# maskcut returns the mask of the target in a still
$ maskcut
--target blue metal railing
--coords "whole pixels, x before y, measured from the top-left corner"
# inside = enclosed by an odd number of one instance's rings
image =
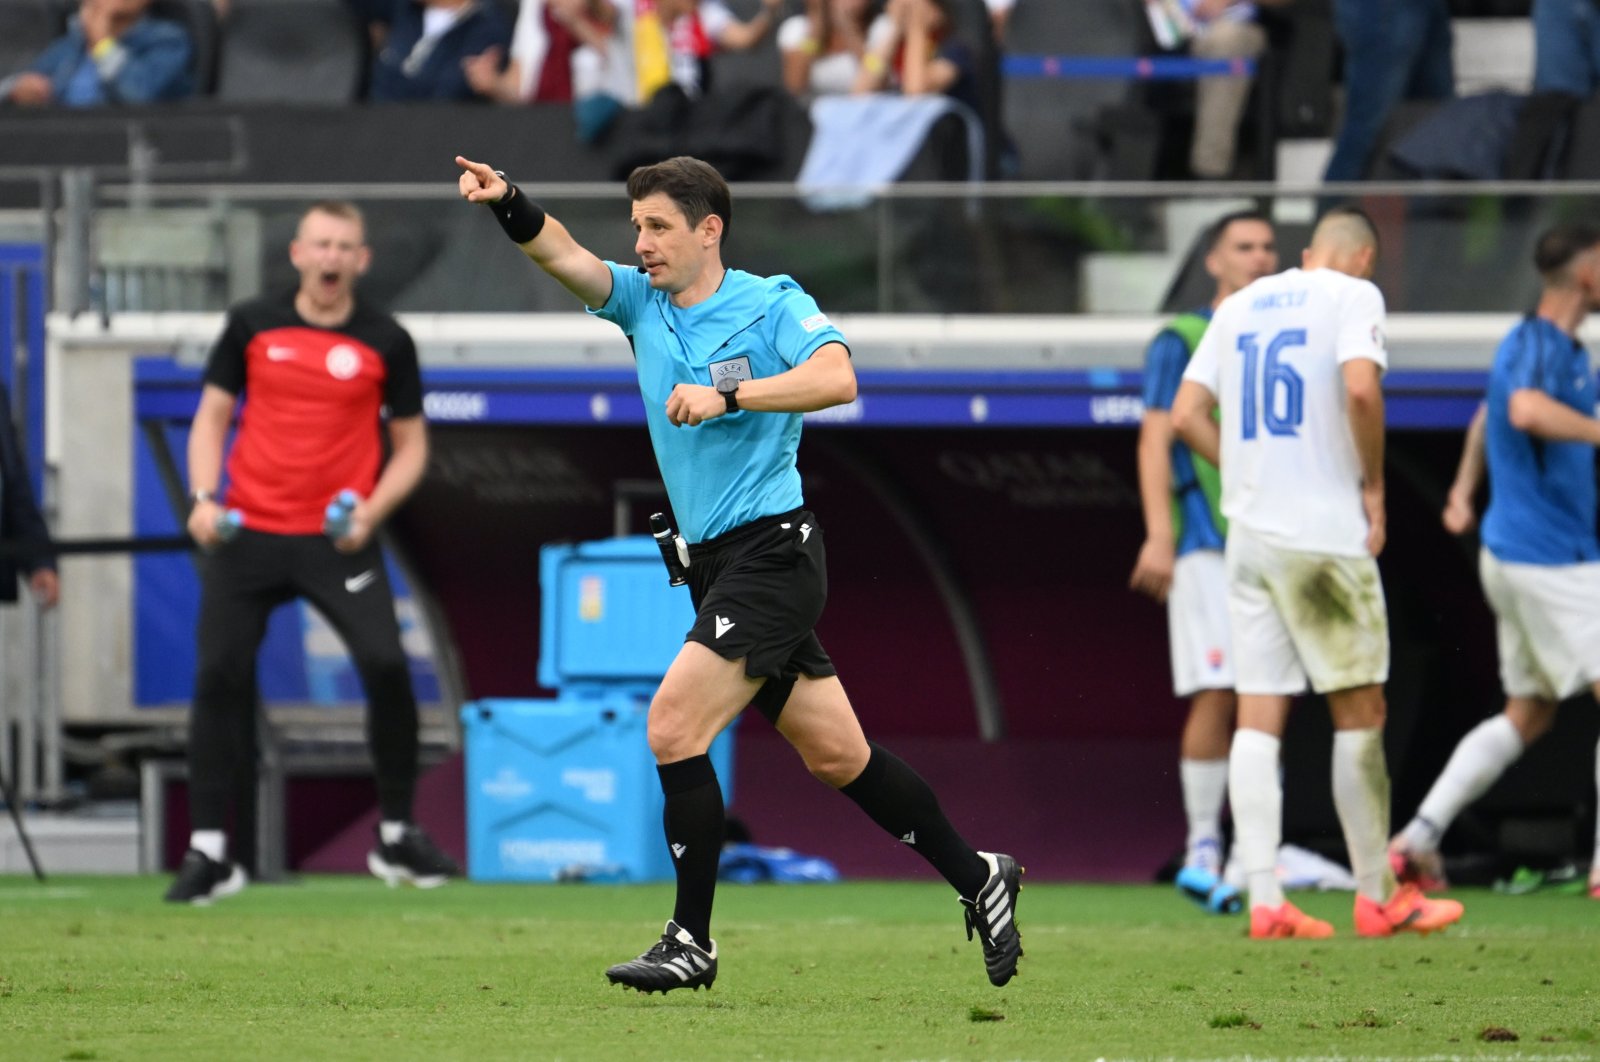
[[[1101,79],[1156,80],[1193,80],[1206,77],[1253,75],[1256,69],[1255,61],[1243,58],[1223,59],[1196,59],[1179,56],[1097,56],[1007,55],[1002,60],[1002,73],[1009,78],[1069,80]]]

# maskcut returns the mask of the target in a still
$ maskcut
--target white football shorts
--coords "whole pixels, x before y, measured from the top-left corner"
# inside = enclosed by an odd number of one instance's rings
[[[1227,579],[1224,559],[1221,550],[1198,549],[1177,558],[1167,601],[1170,652],[1175,696],[1186,698],[1203,689],[1232,689],[1234,674],[1227,604]]]
[[[1386,682],[1389,670],[1389,642],[1386,603],[1375,559],[1369,556],[1353,557],[1295,551],[1270,544],[1235,524],[1231,526],[1226,548],[1229,611],[1235,656],[1235,687],[1239,693],[1295,695],[1310,687],[1320,694]]]
[[[1600,562],[1556,566],[1501,562],[1486,548],[1480,551],[1480,575],[1484,591],[1497,619],[1497,640],[1502,686],[1507,696],[1558,701],[1579,692],[1600,679]]]

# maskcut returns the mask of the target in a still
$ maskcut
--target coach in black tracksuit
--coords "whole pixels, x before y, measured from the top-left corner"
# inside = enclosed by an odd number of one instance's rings
[[[29,545],[36,550],[48,549],[51,538],[34,496],[23,451],[11,414],[10,393],[4,385],[0,383],[0,541],[12,541]],[[40,552],[32,552],[19,560],[0,558],[0,602],[15,602],[18,598],[17,584],[20,575],[25,575],[31,591],[42,606],[49,607],[56,603],[59,593],[55,558]]]
[[[361,214],[352,204],[324,202],[305,212],[289,251],[302,280],[295,292],[236,305],[210,356],[188,448],[191,493],[190,534],[211,551],[204,564],[198,630],[198,666],[190,733],[191,847],[166,900],[201,904],[244,887],[244,871],[227,858],[224,825],[239,771],[247,769],[256,701],[255,660],[272,609],[303,596],[327,618],[349,648],[368,697],[367,727],[380,803],[379,839],[367,862],[373,873],[393,884],[407,879],[426,888],[460,871],[411,820],[418,755],[418,715],[383,560],[372,533],[421,480],[429,453],[416,352],[411,338],[393,318],[358,303],[353,286],[370,261]],[[347,533],[332,542],[323,531],[325,511],[333,497],[347,488],[360,496]],[[240,396],[245,398],[227,465],[227,493],[220,494],[226,436]],[[218,522],[230,510],[242,520],[242,530],[224,542]],[[385,428],[392,451],[386,464],[382,457]]]

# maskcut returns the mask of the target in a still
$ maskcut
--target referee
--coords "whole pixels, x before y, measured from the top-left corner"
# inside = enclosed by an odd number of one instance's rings
[[[1022,871],[1010,856],[976,852],[951,827],[929,786],[905,763],[866,739],[830,660],[813,631],[826,597],[823,531],[816,516],[804,507],[796,458],[804,412],[851,402],[857,385],[844,337],[789,276],[761,277],[723,267],[721,247],[732,217],[729,187],[709,164],[684,156],[633,171],[628,180],[639,267],[600,260],[491,167],[459,157],[461,195],[470,202],[486,204],[524,253],[599,316],[618,325],[632,343],[652,443],[675,515],[690,544],[688,578],[697,617],[651,703],[647,731],[665,797],[665,832],[678,876],[675,910],[659,941],[637,958],[608,968],[610,981],[645,992],[711,986],[717,975],[717,949],[709,930],[724,824],[723,797],[707,750],[717,734],[751,704],[796,748],[810,772],[854,800],[877,824],[916,850],[956,888],[965,906],[968,932],[981,938],[989,979],[997,986],[1010,981],[1023,950],[1013,915]]]
[[[247,769],[257,700],[256,657],[272,609],[302,596],[329,620],[350,651],[368,698],[367,732],[376,774],[381,818],[368,869],[392,885],[408,880],[424,888],[439,885],[460,870],[410,819],[418,757],[417,710],[386,571],[373,531],[416,487],[425,470],[428,446],[416,352],[412,339],[394,319],[357,301],[353,287],[370,262],[361,213],[349,202],[319,202],[303,213],[289,255],[301,278],[296,291],[247,301],[233,308],[209,358],[187,451],[192,505],[187,530],[209,553],[202,567],[196,678],[189,747],[191,841],[167,901],[203,904],[244,888],[245,872],[227,856],[224,827],[238,772]],[[346,489],[360,496],[343,535],[331,541],[322,528],[329,502]],[[226,437],[240,396],[246,397],[227,464],[227,490],[220,492]],[[223,541],[218,520],[236,513],[243,527]],[[385,429],[392,454],[382,459]]]

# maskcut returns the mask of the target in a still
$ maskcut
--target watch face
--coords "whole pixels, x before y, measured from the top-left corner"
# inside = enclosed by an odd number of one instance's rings
[[[740,383],[740,379],[736,376],[730,374],[722,377],[715,383],[715,388],[719,393],[726,394],[734,392],[738,387]]]

